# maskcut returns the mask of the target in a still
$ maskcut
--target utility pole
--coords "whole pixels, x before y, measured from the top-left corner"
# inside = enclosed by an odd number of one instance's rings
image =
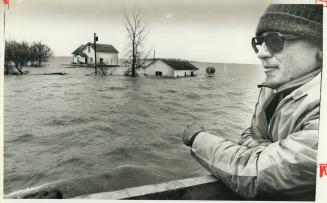
[[[97,71],[96,60],[96,54],[97,50],[96,47],[96,43],[98,40],[98,35],[97,37],[96,33],[94,33],[94,44],[95,58],[94,63],[95,71],[95,75],[97,75]]]

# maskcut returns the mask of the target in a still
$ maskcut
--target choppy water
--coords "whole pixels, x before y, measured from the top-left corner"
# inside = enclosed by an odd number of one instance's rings
[[[4,83],[4,188],[6,193],[59,180],[70,182],[102,180],[107,182],[101,187],[91,188],[89,192],[105,191],[109,187],[116,189],[208,174],[198,163],[191,158],[189,151],[181,142],[181,134],[185,126],[195,121],[202,121],[208,130],[216,134],[236,141],[243,129],[249,126],[258,91],[256,84],[262,81],[263,77],[259,66],[228,64],[224,68],[222,64],[213,64],[195,63],[200,69],[200,76],[176,79],[143,77],[134,78],[121,76],[85,76],[94,70],[83,68],[65,68],[65,63],[69,63],[70,58],[57,58],[45,68],[30,69],[31,75],[18,76],[5,76]],[[204,74],[204,70],[208,65],[217,67],[216,77],[207,78]],[[52,75],[32,75],[37,73],[61,71],[69,74],[64,76]],[[88,188],[87,184],[77,186]]]

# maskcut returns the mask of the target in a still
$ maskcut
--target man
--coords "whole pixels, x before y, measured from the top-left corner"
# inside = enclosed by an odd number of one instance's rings
[[[271,200],[280,199],[285,200],[289,199],[296,200],[315,200],[316,163],[318,139],[318,130],[320,102],[320,90],[322,59],[322,6],[318,5],[273,4],[268,7],[258,23],[256,35],[252,40],[252,46],[263,66],[266,77],[264,83],[259,86],[261,90],[250,127],[242,135],[238,144],[203,131],[203,127],[197,124],[190,125],[183,131],[183,143],[190,146],[192,155],[207,169],[239,195],[247,199],[264,199]]]

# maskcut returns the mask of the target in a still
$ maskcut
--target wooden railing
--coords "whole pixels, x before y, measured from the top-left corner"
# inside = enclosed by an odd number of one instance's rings
[[[242,199],[220,182],[214,177],[210,175],[199,177],[179,180],[156,184],[137,187],[120,190],[116,191],[106,192],[92,194],[75,197],[75,199],[128,199],[151,200],[238,200]]]
[[[238,196],[213,176],[209,175],[205,176],[172,181],[156,184],[142,186],[112,191],[98,193],[86,194],[102,183],[100,177],[90,182],[90,179],[82,179],[73,184],[68,184],[65,182],[60,182],[50,183],[32,188],[29,188],[12,193],[4,196],[5,199],[59,199],[63,198],[86,199],[129,199],[152,200],[240,200],[240,197]],[[80,188],[81,185],[87,185],[89,186]],[[87,195],[80,195],[85,194]]]

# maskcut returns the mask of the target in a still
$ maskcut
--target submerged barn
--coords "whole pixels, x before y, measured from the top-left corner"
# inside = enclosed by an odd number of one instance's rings
[[[118,53],[119,53],[112,45],[104,44],[96,44],[96,54],[97,56],[96,63],[102,63],[108,65],[118,65]],[[73,57],[73,61],[74,63],[87,64],[94,64],[94,59],[95,53],[94,48],[94,44],[89,42],[85,45],[81,45],[72,53],[74,58]]]
[[[191,76],[195,76],[198,69],[198,68],[191,64],[190,62],[181,60],[173,59],[157,59],[145,67],[144,74],[147,75],[161,76],[172,77],[180,77]]]

